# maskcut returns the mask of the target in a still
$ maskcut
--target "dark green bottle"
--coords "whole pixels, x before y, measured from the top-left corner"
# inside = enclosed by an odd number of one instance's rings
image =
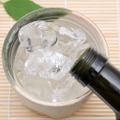
[[[92,48],[88,48],[83,54],[76,62],[72,68],[70,72],[77,80],[85,86],[87,86],[99,97],[111,108],[112,108],[116,115],[117,120],[120,120],[120,71],[111,64],[108,61],[108,59],[96,51]]]

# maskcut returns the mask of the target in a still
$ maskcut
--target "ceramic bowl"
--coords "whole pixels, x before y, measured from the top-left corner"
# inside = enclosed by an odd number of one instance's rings
[[[61,118],[66,117],[72,114],[80,108],[88,99],[92,93],[89,89],[85,89],[82,94],[82,95],[75,99],[63,102],[53,103],[42,101],[33,97],[26,92],[21,86],[17,85],[14,77],[13,70],[13,66],[16,53],[17,49],[19,45],[18,36],[18,32],[21,27],[31,22],[38,20],[42,20],[54,22],[52,21],[59,19],[64,19],[75,23],[82,26],[92,37],[92,40],[94,40],[98,50],[105,55],[108,56],[108,50],[106,42],[102,34],[96,25],[86,17],[83,15],[79,13],[71,11],[71,10],[60,8],[45,8],[43,9],[37,10],[28,14],[19,20],[12,28],[9,32],[5,40],[2,53],[3,60],[3,64],[6,75],[10,83],[17,93],[25,105],[34,110],[42,114],[47,115],[54,118]]]

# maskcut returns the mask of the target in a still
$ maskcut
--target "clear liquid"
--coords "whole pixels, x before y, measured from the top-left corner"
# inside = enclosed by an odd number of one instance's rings
[[[25,71],[24,66],[27,59],[30,54],[31,53],[27,53],[23,47],[19,46],[16,56],[14,64],[14,74],[16,81],[16,83],[20,85],[27,93],[40,100],[50,102],[59,102],[71,100],[76,98],[80,96],[84,93],[88,91],[88,88],[85,88],[72,77],[68,72],[60,79],[59,80],[55,80],[50,78],[41,77],[36,75],[29,74]],[[58,33],[60,32],[56,32],[58,45],[57,43],[57,45],[50,48],[48,49],[50,50],[58,52],[69,58],[74,63],[84,51],[84,50],[90,46],[94,47],[96,49],[97,47],[94,38],[81,26],[77,25],[77,24],[67,20],[67,21],[64,19],[60,19],[55,21],[55,24],[59,25],[61,27],[63,26],[69,30],[70,29],[71,31],[71,28],[78,29],[82,30],[86,35],[87,40],[86,41],[85,43],[81,44],[77,43],[73,45],[74,44],[67,45],[71,42],[74,41],[74,38],[71,38],[65,35],[62,35]]]

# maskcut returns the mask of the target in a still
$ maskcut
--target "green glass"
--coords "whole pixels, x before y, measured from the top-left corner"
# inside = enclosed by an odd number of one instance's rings
[[[83,54],[76,62],[72,68],[70,72],[77,80],[85,86],[87,86],[99,97],[114,111],[116,115],[116,119],[119,120],[120,120],[120,71],[107,61],[109,60],[101,54],[94,50],[95,49],[89,48]]]

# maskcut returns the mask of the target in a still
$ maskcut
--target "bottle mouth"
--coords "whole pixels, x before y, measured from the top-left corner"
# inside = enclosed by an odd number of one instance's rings
[[[99,73],[106,63],[107,62],[107,58],[106,58],[102,55],[92,48],[88,48],[78,59],[75,63],[70,71],[70,72],[77,80],[81,82],[84,86],[88,84],[94,79],[96,78]]]
[[[92,48],[88,48],[78,59],[73,66],[70,72],[75,73],[83,74],[88,68],[89,70],[90,65],[93,63],[97,56],[98,56],[97,51],[96,51]]]

